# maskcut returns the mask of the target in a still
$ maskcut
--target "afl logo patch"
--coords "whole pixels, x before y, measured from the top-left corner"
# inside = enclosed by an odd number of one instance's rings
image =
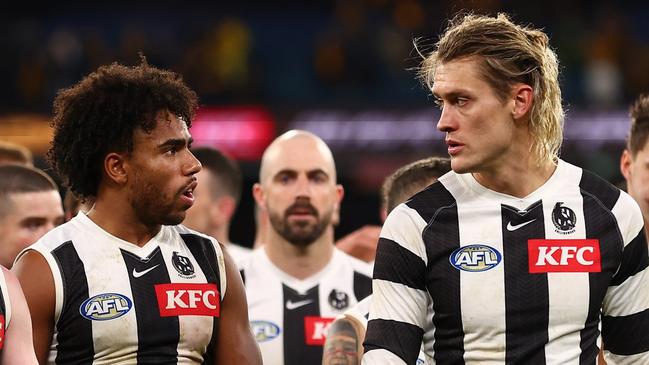
[[[502,256],[497,250],[489,246],[481,244],[473,244],[456,249],[449,257],[449,261],[456,269],[471,272],[478,272],[490,270],[495,267],[501,262]]]
[[[279,326],[271,322],[265,321],[251,321],[250,324],[251,330],[257,342],[264,342],[269,341],[279,336],[280,332],[281,332]]]
[[[573,210],[566,206],[562,206],[563,202],[557,202],[554,207],[552,213],[552,220],[557,232],[563,234],[568,234],[573,232],[576,225],[576,215]]]
[[[115,293],[105,293],[96,295],[84,301],[79,308],[81,316],[89,320],[96,320],[100,321],[118,318],[129,312],[132,307],[132,300],[123,295]]]

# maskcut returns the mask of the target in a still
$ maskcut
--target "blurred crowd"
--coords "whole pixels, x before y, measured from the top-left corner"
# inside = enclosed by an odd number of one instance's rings
[[[136,4],[122,2],[47,4],[40,8],[5,12],[0,44],[6,52],[0,61],[1,98],[0,112],[47,111],[56,90],[67,86],[100,65],[116,61],[129,64],[137,63],[140,51],[154,64],[180,72],[201,97],[201,102],[207,104],[243,104],[260,103],[273,106],[421,105],[427,92],[415,81],[413,71],[420,59],[413,47],[414,39],[425,50],[442,27],[447,16],[465,8],[486,12],[507,11],[520,21],[538,24],[548,32],[561,62],[563,97],[568,105],[602,109],[624,107],[649,85],[649,74],[644,72],[649,61],[649,31],[642,19],[648,7],[640,2],[568,1],[519,2],[499,0],[464,1],[378,0],[342,0],[276,5],[253,0],[240,5],[215,3],[211,5],[193,1],[171,4],[143,1]]]

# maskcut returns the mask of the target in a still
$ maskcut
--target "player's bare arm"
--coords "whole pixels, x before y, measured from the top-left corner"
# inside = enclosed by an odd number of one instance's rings
[[[218,340],[218,346],[215,347],[215,364],[230,364],[251,365],[262,364],[262,360],[260,351],[250,329],[248,316],[246,296],[240,275],[232,259],[222,246],[225,263],[227,283],[225,294],[221,306],[220,322]]]
[[[31,250],[24,253],[17,261],[13,267],[12,271],[18,279],[22,287],[31,317],[34,347],[38,362],[42,364],[47,362],[48,355],[51,344],[54,322],[55,295],[54,282],[50,268],[44,257],[40,253]]]
[[[22,364],[27,365],[38,364],[34,352],[30,315],[24,295],[17,279],[10,271],[3,267],[3,270],[9,294],[11,306],[11,321],[4,335],[5,339],[0,357],[0,364]]]
[[[337,318],[329,327],[324,347],[322,365],[360,365],[363,352],[363,348],[362,344],[365,334],[365,328],[358,320],[350,316],[346,315],[343,317]]]

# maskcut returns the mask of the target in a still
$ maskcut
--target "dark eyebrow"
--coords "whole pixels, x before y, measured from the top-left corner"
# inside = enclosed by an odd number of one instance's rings
[[[159,149],[164,149],[168,147],[179,147],[190,146],[193,142],[193,138],[190,137],[189,139],[181,139],[183,138],[171,139],[167,140],[158,146]]]
[[[318,169],[311,170],[307,172],[307,176],[311,177],[320,174],[325,175],[328,179],[329,175],[325,170],[321,169],[318,168]]]
[[[298,174],[297,173],[297,172],[293,170],[287,169],[283,169],[279,171],[273,176],[279,176],[284,174],[293,176]]]

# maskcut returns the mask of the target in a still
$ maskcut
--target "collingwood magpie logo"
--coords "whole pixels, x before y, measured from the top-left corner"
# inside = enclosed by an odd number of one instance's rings
[[[328,297],[329,304],[334,308],[340,310],[347,308],[349,305],[349,296],[344,292],[333,289],[330,293]]]
[[[195,271],[193,265],[189,259],[189,258],[178,254],[178,252],[174,251],[172,257],[172,263],[174,267],[178,272],[181,277],[190,278],[194,276]]]
[[[562,206],[563,202],[557,202],[554,207],[552,213],[552,221],[556,228],[556,232],[563,234],[569,234],[575,232],[576,220],[576,215],[573,210],[566,206]]]

